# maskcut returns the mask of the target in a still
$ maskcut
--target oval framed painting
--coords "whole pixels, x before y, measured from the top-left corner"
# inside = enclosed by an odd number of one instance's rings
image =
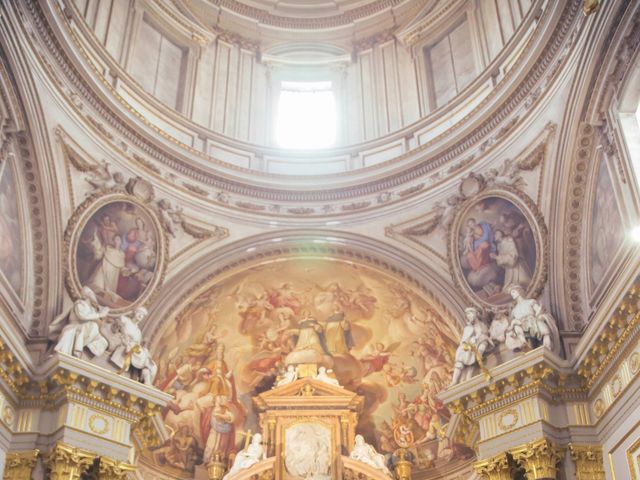
[[[521,286],[529,296],[538,296],[544,285],[547,273],[546,229],[542,215],[531,200],[519,192],[501,189],[483,192],[468,200],[456,214],[449,237],[449,262],[453,278],[474,304],[484,307],[503,307],[513,302],[508,290],[515,285]]]
[[[159,284],[164,274],[166,245],[161,226],[154,212],[145,205],[124,194],[113,194],[96,199],[90,198],[82,204],[71,219],[67,233],[68,260],[67,285],[72,296],[78,297],[82,288],[88,285],[95,293],[99,304],[110,308],[115,314],[128,311],[146,302]]]

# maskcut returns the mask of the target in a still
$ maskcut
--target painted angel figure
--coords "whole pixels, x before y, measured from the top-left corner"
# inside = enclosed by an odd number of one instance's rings
[[[385,366],[389,361],[394,351],[400,346],[400,342],[396,342],[386,347],[382,342],[377,342],[370,346],[370,352],[360,358],[360,362],[363,366],[363,377],[378,372],[382,371]]]

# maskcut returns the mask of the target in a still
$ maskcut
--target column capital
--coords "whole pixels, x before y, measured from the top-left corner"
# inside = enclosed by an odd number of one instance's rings
[[[106,480],[126,480],[128,473],[135,471],[135,466],[125,462],[121,462],[105,457],[101,457],[99,467],[99,478]]]
[[[46,457],[45,462],[50,473],[49,480],[80,480],[81,474],[91,467],[97,456],[95,453],[60,442],[59,441]]]
[[[502,453],[493,457],[479,461],[474,464],[474,470],[483,478],[489,480],[511,480],[511,468],[509,464],[509,460],[506,453]]]
[[[8,452],[6,458],[3,480],[18,480],[31,478],[32,472],[36,464],[39,453],[39,449],[19,452]]]
[[[550,479],[554,480],[557,478],[558,464],[564,457],[565,449],[551,442],[547,438],[543,438],[536,441],[531,442],[511,450],[510,452],[514,460],[519,463],[524,467],[528,480],[546,480]]]
[[[583,445],[569,444],[571,457],[576,466],[576,480],[605,480],[605,475],[603,460],[603,451],[601,446],[595,445]]]

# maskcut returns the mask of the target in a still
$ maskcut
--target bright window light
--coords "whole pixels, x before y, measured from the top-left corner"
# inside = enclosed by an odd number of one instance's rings
[[[281,147],[295,149],[315,149],[332,147],[336,141],[337,119],[335,99],[332,89],[332,82],[328,81],[318,82],[294,82],[282,81],[278,106],[275,132],[277,144]]]

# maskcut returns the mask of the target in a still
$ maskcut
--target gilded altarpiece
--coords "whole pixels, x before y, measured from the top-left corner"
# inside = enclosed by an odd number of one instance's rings
[[[362,409],[364,398],[341,387],[333,386],[311,378],[297,380],[290,384],[261,394],[253,400],[259,414],[263,437],[266,441],[268,456],[275,456],[275,479],[294,480],[312,474],[334,478],[343,478],[341,455],[347,455],[353,447],[358,414]],[[316,465],[306,467],[304,463],[313,460]],[[321,471],[312,472],[318,465]]]

